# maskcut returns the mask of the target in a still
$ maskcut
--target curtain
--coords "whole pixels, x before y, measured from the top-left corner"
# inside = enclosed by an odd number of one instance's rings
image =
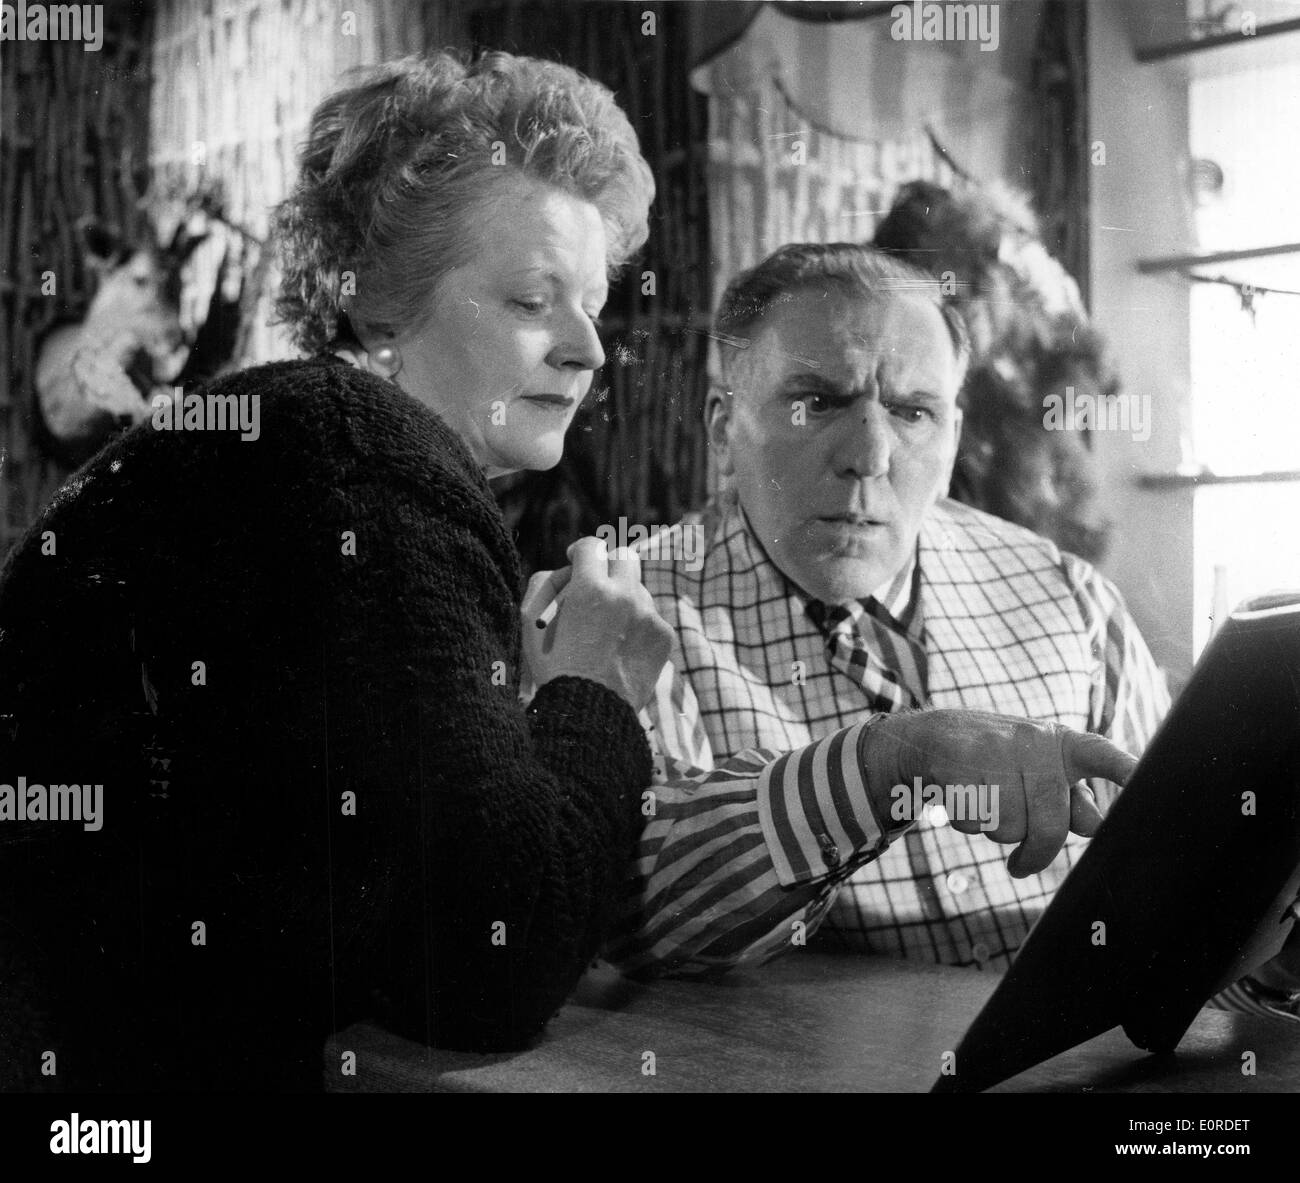
[[[611,88],[636,130],[657,185],[647,246],[612,292],[603,317],[607,362],[569,432],[563,461],[552,472],[523,474],[498,482],[497,492],[527,569],[565,565],[565,549],[576,537],[620,520],[649,527],[673,522],[704,498],[707,459],[702,417],[712,261],[705,170],[706,104],[687,84],[690,44],[687,5],[603,2],[567,4],[529,2],[488,5],[471,14],[467,23],[476,46],[542,56],[570,65]]]

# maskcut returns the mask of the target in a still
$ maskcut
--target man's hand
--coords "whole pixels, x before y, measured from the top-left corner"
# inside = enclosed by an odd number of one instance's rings
[[[987,785],[996,806],[990,818],[949,816],[951,825],[963,833],[982,833],[995,842],[1018,845],[1007,861],[1012,877],[1025,877],[1047,868],[1071,833],[1093,835],[1102,820],[1091,791],[1078,781],[1097,776],[1123,786],[1138,761],[1099,735],[1074,731],[1064,726],[978,711],[946,709],[918,711],[887,716],[865,732],[867,782],[884,818],[904,795],[894,788],[903,785],[910,795],[917,780],[923,786]]]

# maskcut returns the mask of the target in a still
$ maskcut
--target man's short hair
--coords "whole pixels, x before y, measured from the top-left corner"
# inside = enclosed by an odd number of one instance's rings
[[[804,291],[824,293],[830,288],[850,297],[916,296],[930,301],[943,318],[957,358],[960,384],[970,357],[970,344],[964,322],[951,298],[944,295],[940,280],[886,252],[855,243],[797,243],[780,247],[755,267],[737,274],[726,287],[715,316],[713,330],[719,345],[721,370],[725,380],[740,355],[749,347],[756,329],[776,304]]]

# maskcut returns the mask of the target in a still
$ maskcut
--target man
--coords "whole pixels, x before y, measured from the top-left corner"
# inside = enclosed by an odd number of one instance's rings
[[[923,784],[905,781],[890,810],[894,821],[916,823],[882,852],[850,847],[773,755],[799,750],[870,716],[927,707],[1013,716],[1100,734],[1132,753],[1142,750],[1169,704],[1161,676],[1116,590],[1091,567],[1030,532],[944,499],[962,426],[957,400],[967,360],[964,333],[933,282],[899,261],[863,246],[786,246],[728,286],[716,320],[723,380],[706,407],[710,442],[735,493],[673,530],[704,529],[703,562],[643,557],[642,576],[678,639],[646,719],[665,781],[691,766],[723,776],[758,767],[758,835],[751,818],[728,837],[725,796],[709,786],[660,786],[659,812],[648,822],[638,869],[640,906],[658,917],[611,951],[625,966],[702,970],[762,959],[805,937],[820,921],[842,947],[1004,969],[1078,856],[1082,838],[1071,835],[1050,865],[1019,850],[1008,859],[969,824],[958,829],[948,795],[913,817]],[[976,760],[959,771],[979,789],[1015,775],[1006,765]],[[931,747],[925,775],[941,780],[943,764]],[[661,540],[657,555],[682,553]]]
[[[706,407],[710,439],[734,493],[654,539],[641,558],[642,578],[677,635],[673,654],[643,720],[656,752],[656,785],[645,796],[646,822],[630,882],[626,922],[605,953],[627,972],[708,973],[759,962],[806,941],[826,919],[825,936],[840,947],[1004,969],[1101,820],[1092,794],[1108,801],[1136,762],[1118,750],[1141,751],[1170,705],[1164,682],[1116,589],[1090,566],[1027,530],[944,499],[962,425],[957,399],[967,360],[964,332],[932,280],[889,256],[850,244],[785,246],[727,288],[716,321],[724,379]],[[1300,1012],[1300,945],[1294,937],[1284,955],[1219,995],[1219,1005],[1296,1019]],[[563,572],[537,575],[523,606],[525,619],[540,613],[565,582]],[[1020,843],[1005,864],[995,843]],[[686,545],[686,530],[702,531],[703,545]]]

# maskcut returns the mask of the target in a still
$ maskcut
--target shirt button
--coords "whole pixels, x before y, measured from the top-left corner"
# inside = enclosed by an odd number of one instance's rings
[[[990,951],[987,945],[981,941],[977,941],[972,947],[971,953],[974,960],[982,967],[990,958]]]
[[[963,872],[952,872],[947,877],[946,881],[949,891],[955,894],[962,894],[969,888],[969,879]]]
[[[949,824],[949,815],[945,807],[939,804],[935,804],[930,807],[928,815],[930,823],[934,828],[941,828]]]

